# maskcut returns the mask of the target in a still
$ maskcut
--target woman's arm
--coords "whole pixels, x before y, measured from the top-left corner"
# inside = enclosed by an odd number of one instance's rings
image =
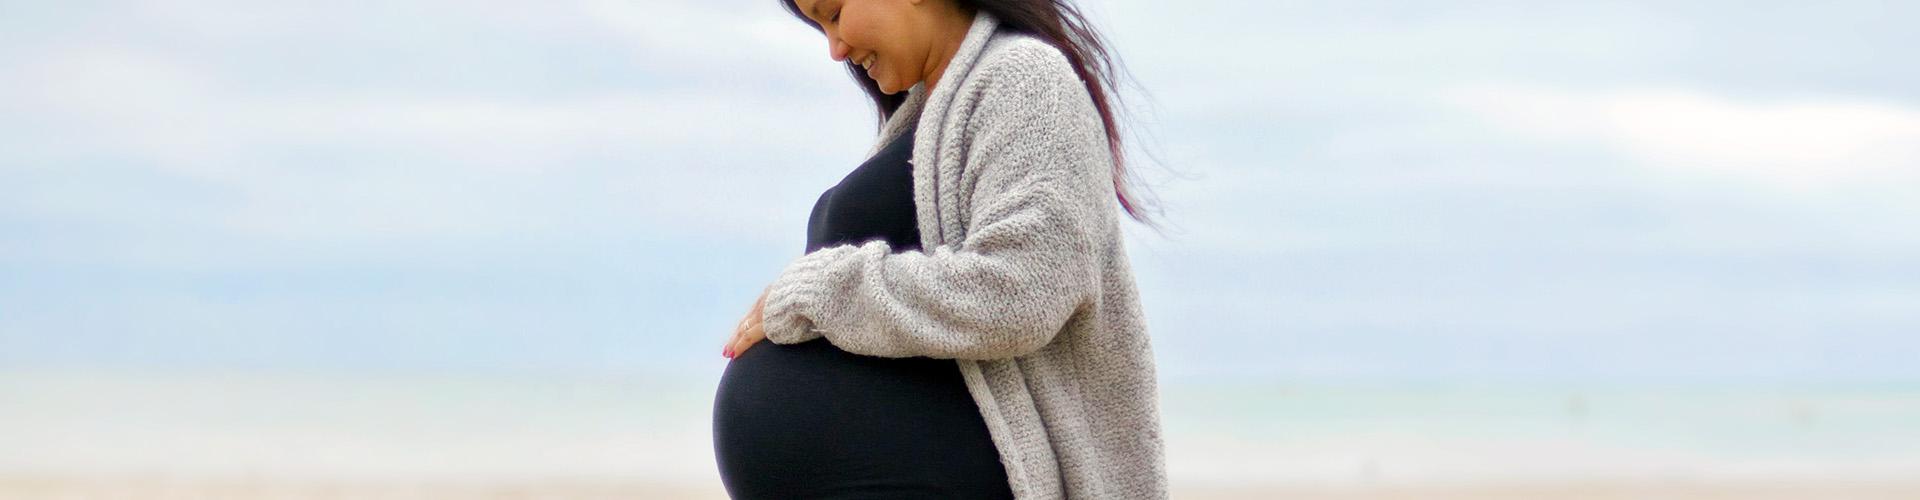
[[[985,71],[980,104],[969,119],[968,169],[980,172],[971,190],[966,237],[960,245],[894,253],[883,240],[820,249],[797,259],[771,284],[765,300],[763,323],[768,340],[787,345],[823,336],[845,351],[873,356],[990,359],[1022,356],[1046,346],[1074,314],[1091,305],[1100,288],[1096,239],[1109,237],[1101,182],[1110,182],[1105,138],[1089,97],[1056,51],[1053,60],[1014,57]]]

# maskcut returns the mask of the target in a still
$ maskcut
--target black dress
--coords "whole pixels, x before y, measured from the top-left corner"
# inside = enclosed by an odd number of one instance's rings
[[[733,359],[725,370],[715,399],[713,416],[715,453],[723,482],[731,497],[746,499],[769,498],[1012,498],[1004,470],[984,422],[953,360],[922,357],[884,358],[847,353],[823,338],[787,346],[762,340]],[[819,197],[809,219],[806,250],[885,239],[895,253],[921,248],[913,198],[910,156],[915,130],[909,129]]]

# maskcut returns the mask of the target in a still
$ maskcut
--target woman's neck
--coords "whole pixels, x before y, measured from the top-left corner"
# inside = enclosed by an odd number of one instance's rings
[[[975,14],[972,8],[960,8],[953,11],[952,21],[937,29],[940,34],[936,36],[928,58],[929,63],[924,81],[926,82],[925,90],[931,92],[942,78],[949,63],[970,30]]]

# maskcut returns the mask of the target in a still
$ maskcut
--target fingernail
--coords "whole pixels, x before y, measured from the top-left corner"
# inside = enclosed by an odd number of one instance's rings
[[[727,349],[723,349],[723,356],[730,359],[734,356],[733,351],[729,348],[725,348]]]

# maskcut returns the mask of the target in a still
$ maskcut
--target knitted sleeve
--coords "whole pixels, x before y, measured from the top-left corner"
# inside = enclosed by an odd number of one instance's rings
[[[964,151],[948,151],[941,156],[964,155],[969,202],[965,237],[958,244],[894,253],[882,239],[819,249],[792,261],[770,286],[763,309],[763,325],[771,342],[790,344],[823,337],[847,352],[884,357],[928,356],[936,358],[995,359],[1021,356],[1044,348],[1075,314],[1092,307],[1100,286],[1095,240],[1108,237],[1100,212],[1110,207],[1096,199],[1102,182],[1111,182],[1105,137],[1085,89],[1059,52],[1022,50],[981,68],[978,103],[965,123]]]

